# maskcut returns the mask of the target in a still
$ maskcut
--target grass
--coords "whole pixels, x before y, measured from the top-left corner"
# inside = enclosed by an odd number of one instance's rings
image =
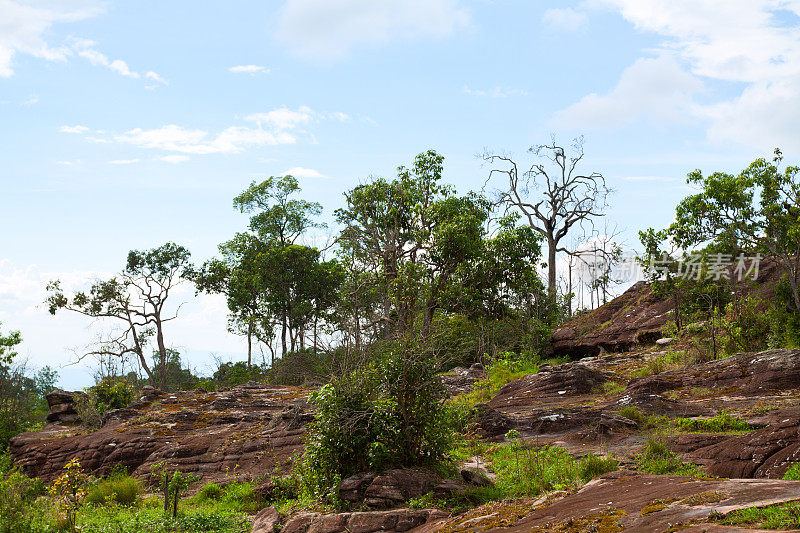
[[[457,407],[465,407],[470,408],[479,403],[485,403],[491,400],[504,385],[527,375],[538,373],[541,364],[548,364],[552,366],[556,366],[563,363],[566,359],[549,359],[543,362],[537,356],[516,358],[510,354],[495,360],[489,365],[486,378],[475,383],[472,391],[455,397],[450,401]]]
[[[712,518],[717,522],[726,525],[743,525],[761,528],[762,529],[793,529],[800,528],[800,503],[796,502],[792,502],[763,507],[755,507],[744,509],[736,510],[726,515],[716,515]]]
[[[114,474],[105,479],[100,480],[88,488],[85,501],[91,504],[98,504],[114,502],[124,505],[131,505],[135,503],[141,491],[141,486],[138,480],[125,474]]]
[[[742,433],[750,431],[754,428],[742,419],[723,411],[713,417],[707,418],[688,418],[682,417],[670,418],[665,416],[649,415],[643,413],[637,408],[633,406],[627,406],[618,410],[619,414],[635,422],[641,429],[675,433]]]
[[[618,464],[615,459],[591,455],[578,459],[569,454],[562,448],[553,446],[535,447],[527,447],[523,441],[519,439],[507,445],[497,447],[490,453],[489,462],[497,476],[496,485],[503,490],[506,497],[534,496],[545,492],[575,488],[599,475],[617,469]]]
[[[800,481],[800,463],[795,463],[786,471],[783,477],[784,480]]]
[[[701,469],[697,465],[682,462],[677,455],[669,449],[665,441],[662,439],[651,437],[647,442],[643,450],[636,458],[637,466],[640,471],[658,475],[680,475],[696,477],[701,477],[704,475]]]

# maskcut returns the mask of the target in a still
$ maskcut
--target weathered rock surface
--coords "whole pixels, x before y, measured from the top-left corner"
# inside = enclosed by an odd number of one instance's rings
[[[282,518],[275,507],[276,506],[270,506],[258,512],[254,518],[251,533],[274,533],[279,526]]]
[[[683,369],[672,370],[631,381],[626,392],[630,394],[645,393],[657,394],[676,389],[692,387],[701,387],[719,390],[726,394],[741,394],[753,396],[773,392],[800,388],[800,350],[779,349],[756,353],[744,353]]]
[[[571,363],[558,366],[550,370],[529,375],[509,383],[502,387],[498,393],[488,404],[492,407],[507,407],[531,404],[532,400],[551,401],[560,397],[566,397],[591,393],[595,388],[600,387],[612,377],[606,372],[600,371],[579,363]]]
[[[638,282],[621,295],[602,306],[587,313],[577,316],[554,331],[549,343],[550,349],[555,355],[568,355],[574,358],[587,355],[597,355],[607,351],[622,352],[638,347],[652,345],[662,338],[662,327],[672,319],[673,303],[670,299],[661,298],[654,294],[651,285],[645,282]],[[765,259],[760,262],[757,284],[753,284],[749,277],[733,283],[733,289],[741,295],[749,295],[764,301],[774,298],[775,285],[781,279],[782,271],[775,261]]]
[[[301,513],[289,519],[281,531],[285,533],[335,533],[339,532],[360,533],[371,533],[379,531],[388,532],[406,532],[430,522],[440,520],[449,514],[433,509],[420,510],[404,509],[395,509],[384,511],[361,512],[329,514],[311,513]]]
[[[58,389],[47,394],[45,398],[48,403],[49,411],[46,422],[53,423],[72,424],[80,422],[80,418],[75,409],[75,399],[81,396],[87,396],[82,392],[71,392]]]
[[[800,482],[776,480],[733,479],[729,480],[688,478],[680,476],[657,476],[633,472],[613,472],[591,481],[577,492],[554,502],[532,502],[525,516],[508,527],[496,527],[499,512],[489,513],[482,517],[474,514],[463,517],[456,517],[423,527],[420,531],[430,532],[440,530],[454,531],[552,532],[624,531],[635,532],[647,532],[666,531],[680,525],[688,526],[704,524],[713,511],[726,514],[734,510],[754,506],[761,506],[797,500],[800,496]],[[704,525],[695,531],[727,531],[712,525],[706,529]]]
[[[728,436],[712,442],[708,442],[688,452],[686,457],[699,464],[705,466],[708,473],[715,476],[737,478],[780,478],[792,464],[800,462],[800,407],[780,410],[781,420],[764,428],[753,431],[743,435]]]
[[[462,367],[455,367],[449,372],[440,376],[440,378],[447,392],[452,396],[471,391],[475,382],[486,377],[486,372],[482,364],[476,362],[468,368]]]
[[[339,495],[341,499],[352,504],[363,504],[370,508],[377,509],[383,509],[400,505],[412,498],[421,496],[433,490],[443,482],[442,478],[432,471],[420,468],[391,469],[379,475],[371,473],[361,473],[344,479],[339,485]]]
[[[149,475],[151,466],[162,461],[185,472],[198,474],[205,480],[221,479],[227,475],[253,476],[273,471],[277,467],[285,469],[294,453],[300,449],[305,426],[312,418],[305,399],[309,392],[299,388],[261,385],[245,385],[226,391],[211,393],[197,391],[166,394],[154,389],[145,390],[142,398],[127,408],[107,413],[103,427],[95,431],[63,423],[67,395],[59,393],[51,405],[57,406],[57,422],[49,424],[41,431],[18,435],[11,442],[10,451],[12,459],[30,475],[49,480],[58,475],[66,462],[77,456],[87,472],[99,475],[105,474],[115,465],[125,465],[134,475]]]

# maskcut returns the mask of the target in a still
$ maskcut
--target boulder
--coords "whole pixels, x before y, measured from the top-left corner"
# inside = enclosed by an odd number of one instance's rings
[[[449,395],[454,396],[463,393],[471,391],[475,382],[485,377],[486,373],[482,364],[478,363],[474,363],[468,368],[460,367],[456,367],[447,373],[439,376],[443,384]]]
[[[255,515],[252,528],[251,533],[274,533],[278,530],[281,520],[281,516],[276,509],[275,506],[270,506],[260,511]]]
[[[364,491],[364,503],[369,507],[375,509],[386,508],[396,506],[409,500],[423,495],[431,491],[441,481],[440,476],[429,470],[418,468],[406,468],[389,470],[374,478]]]
[[[489,403],[490,407],[508,407],[524,405],[528,405],[537,400],[552,399],[588,394],[612,378],[610,374],[590,367],[581,363],[571,363],[556,367],[549,371],[528,375],[504,385],[497,394]]]
[[[445,518],[448,514],[434,509],[416,510],[402,508],[382,511],[343,513],[331,514],[309,513],[301,513],[290,519],[282,529],[282,533],[337,533],[342,532],[357,533],[390,532],[406,532],[431,522]]]
[[[88,396],[84,393],[78,391],[72,392],[56,389],[44,396],[48,404],[49,412],[46,418],[47,422],[51,423],[70,424],[80,423],[80,417],[75,410],[75,402],[77,398]]]

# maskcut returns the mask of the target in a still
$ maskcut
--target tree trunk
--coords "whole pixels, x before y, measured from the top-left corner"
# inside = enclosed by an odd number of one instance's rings
[[[282,357],[286,355],[287,351],[287,318],[285,314],[282,317],[282,329],[281,333],[282,353]]]
[[[156,322],[156,335],[160,366],[160,372],[159,381],[161,390],[166,390],[166,349],[164,341],[162,324],[159,318]]]
[[[249,370],[251,368],[252,360],[252,322],[248,322],[247,341],[247,366]]]
[[[553,237],[548,236],[548,294],[553,301],[555,301],[557,289],[556,284],[556,265],[557,243]]]

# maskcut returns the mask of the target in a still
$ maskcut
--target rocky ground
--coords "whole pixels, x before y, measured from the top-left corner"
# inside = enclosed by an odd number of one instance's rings
[[[501,442],[510,430],[516,430],[528,444],[561,446],[576,457],[592,453],[618,458],[621,470],[598,477],[578,490],[553,492],[538,498],[495,502],[455,515],[443,510],[406,508],[408,500],[429,493],[445,496],[492,482],[492,470],[477,460],[470,466],[463,465],[460,479],[447,479],[427,470],[394,470],[378,475],[367,473],[343,480],[339,496],[360,511],[334,514],[304,513],[282,517],[273,506],[256,515],[253,532],[263,533],[278,530],[287,533],[401,531],[433,532],[524,531],[558,532],[669,531],[746,531],[740,527],[719,525],[718,517],[734,510],[800,500],[800,482],[781,480],[788,467],[800,461],[800,350],[777,350],[739,355],[695,365],[682,365],[653,374],[652,362],[682,348],[665,341],[635,339],[630,328],[619,327],[617,338],[607,329],[602,341],[581,338],[579,352],[598,354],[555,367],[542,366],[538,372],[507,384],[487,403],[476,406],[477,432],[486,441]],[[162,461],[209,481],[287,471],[292,455],[300,449],[305,426],[313,417],[307,402],[308,390],[255,384],[215,393],[200,392],[165,394],[150,388],[130,407],[108,413],[100,430],[88,431],[75,424],[72,393],[56,392],[50,395],[51,421],[42,432],[22,434],[12,441],[11,456],[31,475],[50,480],[74,456],[94,474],[106,474],[115,463],[125,465],[136,475],[147,476],[151,466]],[[637,457],[650,435],[659,433],[682,460],[698,465],[707,477],[658,476],[637,472]],[[687,431],[670,425],[675,418],[702,419],[724,412],[749,426],[745,430],[716,432]],[[451,394],[462,394],[486,374],[480,365],[455,370],[442,377]],[[641,307],[634,320],[653,325],[659,319],[658,309],[642,304],[648,297],[640,285],[611,313],[618,317],[631,312],[627,305],[635,301]],[[616,345],[633,351],[608,353]]]

